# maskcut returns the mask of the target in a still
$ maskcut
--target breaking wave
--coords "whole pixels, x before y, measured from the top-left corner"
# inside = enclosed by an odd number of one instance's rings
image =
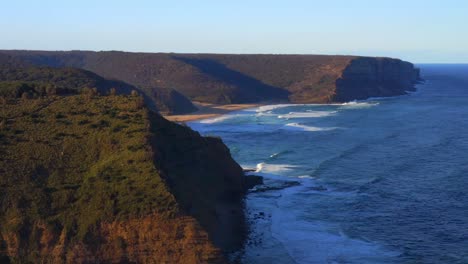
[[[314,118],[325,117],[329,116],[334,115],[338,112],[336,111],[309,111],[305,112],[291,112],[287,114],[281,115],[278,116],[278,118],[290,119],[293,118]]]
[[[309,126],[298,123],[289,123],[284,126],[297,130],[304,131],[316,132],[319,131],[329,131],[333,130],[340,129],[339,127],[321,127]]]

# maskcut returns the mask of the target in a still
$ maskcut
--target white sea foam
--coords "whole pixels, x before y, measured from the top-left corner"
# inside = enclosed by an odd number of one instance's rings
[[[204,119],[198,122],[201,123],[206,124],[210,124],[219,122],[238,116],[236,115],[224,115],[214,118]]]
[[[297,123],[289,123],[284,126],[297,130],[306,131],[316,132],[319,131],[332,131],[330,130],[341,129],[338,127],[321,127],[309,126]]]
[[[279,115],[278,118],[290,119],[293,118],[314,118],[325,117],[329,116],[334,115],[338,112],[336,111],[309,111],[305,112],[291,112],[287,114],[283,115]]]
[[[297,166],[288,164],[269,164],[262,162],[263,163],[258,163],[256,167],[256,171],[258,174],[258,172],[274,174],[278,174],[282,172],[285,172],[293,170],[295,168],[297,168]]]
[[[281,154],[279,153],[275,153],[271,155],[270,154],[270,158],[274,158],[278,156],[279,155]]]
[[[348,102],[341,104],[341,108],[348,109],[352,109],[369,108],[375,106],[379,104],[378,102],[366,101],[350,101],[352,102]]]
[[[315,179],[315,177],[310,175],[301,175],[296,177],[299,177],[297,178],[304,179]]]
[[[245,109],[241,111],[245,111],[249,112],[254,111],[258,113],[266,113],[270,114],[272,112],[271,111],[282,108],[296,106],[311,106],[309,107],[318,106],[343,106],[351,108],[370,107],[380,104],[375,100],[383,100],[388,99],[393,97],[374,97],[376,98],[371,98],[364,100],[353,101],[342,103],[319,104],[286,104],[266,105],[255,108]],[[314,111],[312,110],[307,110],[310,111]]]
[[[276,109],[281,108],[292,106],[298,106],[295,104],[278,104],[276,105],[269,105],[261,106],[255,109],[257,113],[258,112],[266,112],[271,111]]]
[[[257,117],[272,116],[276,116],[276,114],[274,114],[270,111],[265,111],[267,112],[259,112],[254,115]]]

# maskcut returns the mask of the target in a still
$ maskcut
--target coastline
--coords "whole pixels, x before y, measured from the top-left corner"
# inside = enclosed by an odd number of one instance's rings
[[[252,108],[258,107],[266,104],[264,103],[242,104],[228,104],[222,105],[212,104],[208,103],[194,102],[194,105],[199,109],[196,111],[191,113],[178,115],[163,115],[163,117],[170,121],[177,122],[186,122],[199,120],[212,118],[227,114],[231,112]]]
[[[265,177],[262,173],[258,173],[256,168],[252,166],[246,167],[242,166],[245,176],[259,176],[263,178],[261,183],[253,185],[260,185],[260,188],[249,189],[244,196],[246,203],[244,211],[246,230],[243,245],[239,250],[227,253],[227,258],[234,263],[240,263],[244,262],[249,263],[270,263],[278,261],[281,263],[290,264],[298,263],[297,253],[287,246],[288,241],[279,235],[277,231],[272,231],[274,223],[287,217],[275,211],[278,207],[278,203],[277,196],[282,197],[291,191],[289,189],[305,187],[312,189],[315,192],[324,192],[328,190],[321,185],[309,184],[304,187],[302,179],[295,179],[298,181],[291,181],[295,184],[279,184],[275,181],[279,179]],[[265,102],[254,104],[236,104],[218,105],[198,102],[194,103],[200,110],[192,113],[182,115],[164,116],[168,120],[176,122],[187,122],[214,118],[232,113],[232,112],[264,106],[278,106],[282,107],[287,106],[315,105],[328,106],[349,106],[349,108],[361,108],[360,104],[378,105],[378,102],[374,104],[374,101],[378,101],[407,96],[414,92],[407,92],[406,94],[386,97],[372,97],[360,100],[355,100],[344,102],[325,103],[319,104],[316,103],[306,104],[295,103]],[[373,244],[360,243],[360,241],[341,235],[329,234],[325,229],[321,229],[319,224],[308,229],[327,239],[338,241],[341,243],[350,243],[358,249],[365,248],[372,248]],[[328,256],[317,254],[320,262]],[[297,229],[289,228],[290,233],[298,230]],[[261,111],[270,111],[271,109],[266,110],[262,107]],[[376,249],[380,250],[377,244]],[[280,229],[276,225],[276,230]],[[295,219],[291,219],[297,222],[299,222]]]

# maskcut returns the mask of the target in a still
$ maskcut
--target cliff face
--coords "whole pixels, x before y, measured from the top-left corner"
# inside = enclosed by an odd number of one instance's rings
[[[180,114],[189,113],[197,110],[197,109],[192,102],[180,93],[172,89],[159,88],[157,89],[148,89],[148,94],[149,92],[148,98],[149,103],[153,102],[154,104],[153,110],[154,109],[163,114]]]
[[[414,85],[420,80],[419,71],[411,63],[395,59],[381,58],[358,58],[350,61],[349,65],[345,68],[340,78],[336,80],[336,91],[332,100],[341,102],[359,99],[365,99],[371,97],[382,97],[400,95],[404,94],[408,91],[414,90]]]
[[[386,96],[399,95],[413,88],[414,83],[419,77],[412,64],[396,59],[346,56],[308,55],[250,55],[139,53],[115,52],[86,52],[82,51],[62,52],[18,51],[0,51],[0,52],[33,64],[60,67],[66,66],[83,68],[108,78],[118,79],[134,85],[143,91],[158,105],[160,110],[169,109],[168,112],[184,113],[194,110],[187,98],[191,100],[218,104],[264,102],[325,103],[368,98],[370,96]],[[179,96],[159,96],[173,93],[168,91],[178,91]]]
[[[40,221],[28,223],[28,230],[23,230],[21,234],[15,233],[2,233],[0,237],[6,249],[1,254],[8,257],[9,261],[13,263],[56,263],[225,263],[225,259],[219,249],[213,245],[208,235],[193,217],[176,217],[169,220],[156,214],[124,220],[108,221],[102,222],[94,228],[91,241],[72,241],[66,230],[56,230],[45,223]]]
[[[231,157],[228,149],[219,139],[202,137],[191,129],[172,123],[142,107],[137,98],[126,96],[83,96],[79,95],[26,100],[10,99],[2,106],[0,134],[0,259],[6,255],[15,263],[157,263],[225,263],[223,252],[236,249],[240,246],[244,232],[244,222],[242,198],[244,183],[242,170]]]
[[[244,231],[245,227],[243,209],[241,205],[245,185],[242,167],[232,160],[229,149],[222,143],[221,139],[212,137],[201,137],[197,132],[168,121],[160,117],[159,122],[155,122],[152,129],[154,134],[152,141],[155,148],[155,162],[164,174],[168,176],[166,180],[184,211],[195,217],[210,235],[216,245],[225,250],[232,251],[242,246]]]

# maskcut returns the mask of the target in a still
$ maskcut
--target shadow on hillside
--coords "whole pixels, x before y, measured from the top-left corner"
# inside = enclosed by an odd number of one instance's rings
[[[241,98],[237,98],[243,101],[241,102],[232,102],[235,103],[241,103],[265,101],[274,101],[287,100],[288,98],[289,92],[279,87],[266,84],[254,78],[237,71],[230,69],[223,64],[211,59],[201,58],[195,58],[176,56],[172,58],[191,65],[197,68],[208,75],[237,88]]]

